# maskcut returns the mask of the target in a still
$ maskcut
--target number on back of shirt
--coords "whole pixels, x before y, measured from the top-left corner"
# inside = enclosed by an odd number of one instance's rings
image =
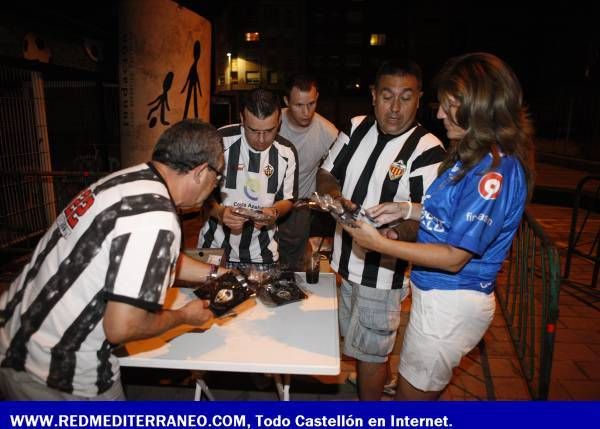
[[[80,217],[82,217],[93,204],[94,202],[94,195],[90,189],[86,189],[76,196],[66,209],[64,210],[64,214],[68,224],[70,228],[74,228],[77,224]]]

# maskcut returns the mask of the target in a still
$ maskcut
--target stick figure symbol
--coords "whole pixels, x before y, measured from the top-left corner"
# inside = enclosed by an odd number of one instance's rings
[[[148,106],[153,106],[149,111],[147,117],[149,121],[149,127],[152,128],[156,125],[157,119],[154,117],[150,118],[154,111],[156,111],[160,106],[160,118],[161,124],[169,126],[171,123],[165,120],[165,108],[170,111],[168,100],[168,92],[172,85],[174,74],[173,72],[168,72],[165,77],[163,81],[163,91],[158,97],[148,104]]]
[[[200,80],[197,69],[197,65],[200,58],[201,50],[201,43],[196,39],[193,49],[193,54],[194,60],[189,70],[186,82],[180,93],[183,93],[187,87],[187,92],[185,108],[183,116],[183,119],[187,119],[191,96],[193,92],[194,112],[194,117],[198,119],[198,104],[197,100],[198,92],[201,98],[202,94],[200,84]]]

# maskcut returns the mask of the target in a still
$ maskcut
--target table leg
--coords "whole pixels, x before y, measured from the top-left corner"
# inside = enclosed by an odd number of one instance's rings
[[[290,374],[283,374],[283,381],[281,374],[275,374],[273,375],[279,399],[283,401],[290,401],[290,394],[289,394],[291,378]]]
[[[202,399],[202,393],[204,392],[208,400],[212,401],[216,400],[215,399],[210,390],[205,382],[202,378],[197,378],[196,381],[195,397],[194,398],[195,401],[201,401]]]

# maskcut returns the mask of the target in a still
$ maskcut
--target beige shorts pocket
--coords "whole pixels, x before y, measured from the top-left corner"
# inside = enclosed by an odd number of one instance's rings
[[[385,357],[391,352],[394,346],[397,331],[400,321],[400,311],[390,311],[360,307],[359,310],[359,322],[356,326],[357,332],[354,336],[353,347],[366,354]]]

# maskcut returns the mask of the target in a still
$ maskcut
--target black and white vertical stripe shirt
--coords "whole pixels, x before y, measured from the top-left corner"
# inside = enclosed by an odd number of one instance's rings
[[[245,137],[243,128],[239,123],[218,129],[223,138],[225,165],[224,179],[220,189],[221,202],[226,206],[260,209],[273,206],[277,201],[297,199],[298,185],[297,153],[293,145],[278,134],[272,145],[264,151],[256,151],[248,143]],[[229,228],[219,223],[217,219],[210,217],[199,234],[199,247],[214,248],[224,248],[226,260],[233,262],[254,263],[270,263],[277,262],[279,258],[276,225],[256,229],[251,221],[246,223],[241,234],[232,234]]]
[[[168,285],[172,284],[181,241],[181,231],[175,207],[164,182],[157,171],[149,164],[142,164],[109,175],[82,191],[60,214],[38,244],[28,265],[0,298],[0,365],[29,373],[36,380],[52,388],[83,397],[93,397],[109,389],[119,377],[118,361],[111,353],[113,346],[106,339],[103,328],[103,319],[107,300],[119,301],[150,310],[161,309]]]
[[[381,133],[373,117],[358,116],[352,119],[347,131],[341,131],[323,164],[322,168],[332,173],[341,184],[343,196],[365,209],[384,202],[410,200],[420,203],[425,191],[437,176],[437,169],[445,154],[442,144],[436,137],[417,123],[401,135],[391,136]],[[368,251],[354,242],[349,234],[337,224],[332,259],[332,266],[343,278],[365,286],[382,289],[394,289],[403,287],[406,262],[377,252]]]

